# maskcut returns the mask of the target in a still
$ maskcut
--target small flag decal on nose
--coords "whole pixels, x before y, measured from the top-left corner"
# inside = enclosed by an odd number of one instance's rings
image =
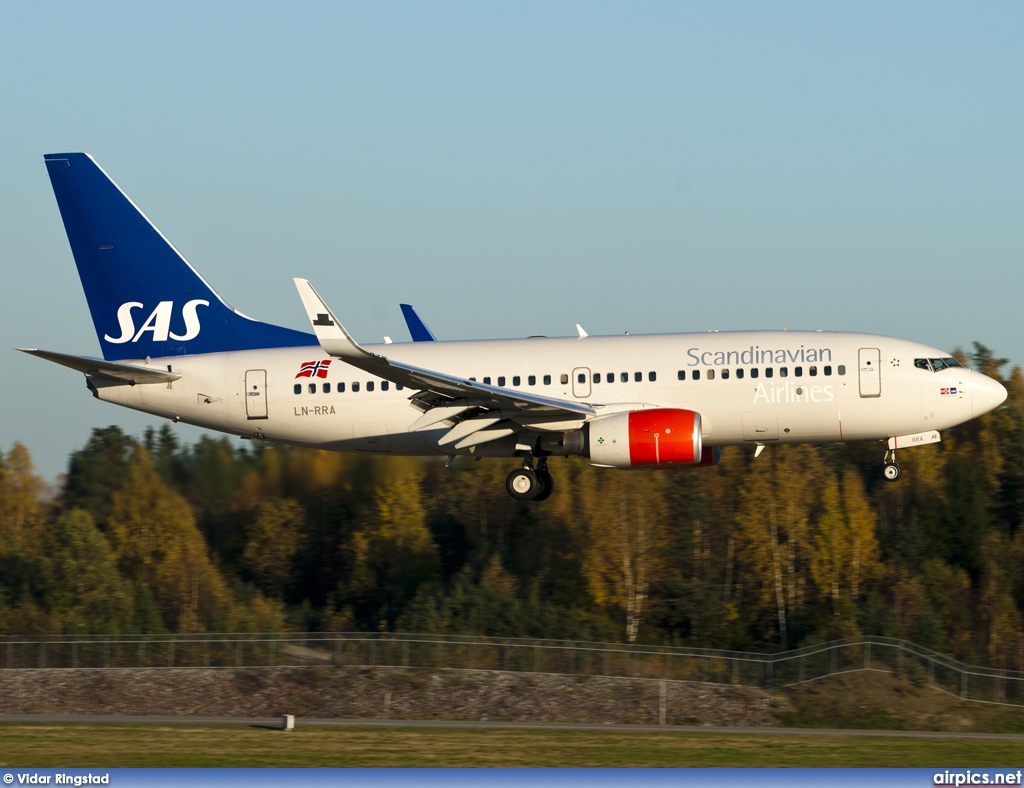
[[[957,387],[944,387],[940,389],[940,395],[957,395]]]

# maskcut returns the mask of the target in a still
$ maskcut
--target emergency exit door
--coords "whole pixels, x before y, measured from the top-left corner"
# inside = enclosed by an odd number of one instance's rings
[[[880,374],[880,350],[875,348],[861,348],[859,352],[859,389],[861,397],[879,397],[881,393]]]
[[[266,370],[247,370],[245,377],[245,402],[247,418],[251,420],[268,418],[268,412],[266,392],[267,380]]]

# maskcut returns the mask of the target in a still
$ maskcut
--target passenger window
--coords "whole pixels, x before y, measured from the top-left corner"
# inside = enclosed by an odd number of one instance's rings
[[[389,389],[389,381],[385,380],[381,382],[381,390],[384,391],[388,391]]]
[[[351,388],[352,392],[354,393],[358,393],[360,389],[360,383],[358,382],[353,382]]]
[[[368,381],[366,385],[366,389],[369,393],[370,392],[374,391],[375,385],[376,384],[372,381]]]
[[[472,376],[467,379],[474,382],[478,381],[476,380],[478,379],[474,376]]]
[[[582,384],[586,382],[586,377],[585,373],[579,373],[577,377],[578,383]]]
[[[532,386],[536,385],[536,376],[534,375],[529,375],[528,378],[528,386]]]
[[[692,373],[692,379],[695,380],[699,380],[700,378],[700,370],[693,370]]]
[[[744,375],[744,369],[739,367],[736,371],[736,375],[737,379],[743,379]]]
[[[323,385],[323,393],[328,394],[331,392],[331,383],[326,381]]]
[[[772,378],[774,374],[774,371],[772,367],[769,367],[765,369],[765,377],[768,378]]]
[[[681,381],[686,379],[686,374],[685,370],[678,370],[677,376],[679,381],[680,379]]]
[[[652,382],[656,381],[657,377],[657,373],[654,371],[650,371],[648,374],[648,379]]]
[[[513,376],[512,382],[513,386],[517,386],[516,387],[520,386],[521,380],[520,376],[516,375],[518,376]]]
[[[567,385],[569,381],[569,377],[567,373],[563,373],[560,377],[560,381],[562,385]],[[585,382],[585,378],[581,374],[581,378],[580,383]]]
[[[491,379],[488,375],[483,378],[483,382],[486,386],[491,384]]]
[[[780,377],[784,377],[782,378],[788,377],[788,368],[786,367],[781,367],[780,370]]]
[[[402,391],[405,387],[401,384],[396,384],[396,391]],[[344,384],[340,384],[342,392],[343,390],[344,392]]]
[[[546,385],[550,385],[551,383],[551,375],[544,375],[543,378],[543,384]]]
[[[817,367],[815,366],[810,366],[808,370],[809,377],[810,376],[817,376]]]
[[[637,382],[642,382],[643,378],[643,376],[642,372],[638,371],[634,373],[634,381]]]
[[[845,365],[838,365],[837,369],[838,375],[842,375],[841,376],[846,374],[846,369]]]
[[[343,393],[345,392],[346,384],[343,382],[339,382],[337,385],[337,392],[339,393]],[[400,385],[399,388],[401,388]]]
[[[601,374],[599,373],[593,373],[593,383],[600,383],[602,379]]]
[[[798,367],[800,366],[794,368],[794,376],[797,377],[801,377],[803,372],[802,367]]]
[[[308,386],[308,390],[310,394],[315,394],[317,390],[317,385],[314,383],[310,383]]]
[[[832,372],[832,367],[829,365],[827,365],[823,367],[823,374],[826,376],[831,376]]]
[[[729,379],[730,373],[728,369],[723,369],[721,372],[721,377],[724,381],[725,380]]]
[[[707,372],[707,379],[710,380],[714,380],[715,378],[715,370],[710,368]]]
[[[500,387],[504,387],[506,383],[506,378],[503,376],[499,376],[497,379],[497,385]]]
[[[294,394],[298,395],[301,394],[302,388],[301,384],[295,384],[294,387]]]
[[[624,383],[629,381],[629,376],[627,372],[623,372],[621,373],[620,374],[620,381]]]
[[[606,379],[608,383],[613,383],[615,378],[613,373],[610,372],[606,374]]]
[[[750,371],[750,377],[754,379],[758,378],[759,374],[759,372],[758,368],[752,368]]]

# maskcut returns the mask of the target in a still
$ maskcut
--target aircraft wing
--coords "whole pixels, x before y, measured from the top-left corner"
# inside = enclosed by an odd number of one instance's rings
[[[493,386],[437,371],[421,368],[369,352],[356,342],[307,280],[296,277],[295,283],[310,321],[323,350],[329,355],[378,377],[423,393],[413,398],[420,409],[427,412],[410,428],[423,429],[448,419],[454,420],[465,414],[466,418],[441,440],[442,444],[458,441],[454,448],[461,448],[512,434],[520,429],[523,421],[562,419],[581,419],[597,414],[591,405]]]
[[[85,374],[104,377],[130,384],[166,383],[179,379],[181,374],[149,367],[85,357],[27,348],[18,348],[18,350],[76,370]]]

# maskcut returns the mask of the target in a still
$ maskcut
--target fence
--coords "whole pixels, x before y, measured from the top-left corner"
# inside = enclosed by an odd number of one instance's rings
[[[964,700],[1024,706],[1024,673],[968,665],[905,640],[877,637],[834,641],[774,654],[645,645],[467,636],[381,633],[299,633],[167,635],[65,635],[27,639],[14,636],[0,637],[0,669],[165,668],[202,667],[206,668],[345,666],[392,666],[449,669],[494,670],[693,681],[775,688],[791,686],[833,675],[866,670],[900,674]]]

